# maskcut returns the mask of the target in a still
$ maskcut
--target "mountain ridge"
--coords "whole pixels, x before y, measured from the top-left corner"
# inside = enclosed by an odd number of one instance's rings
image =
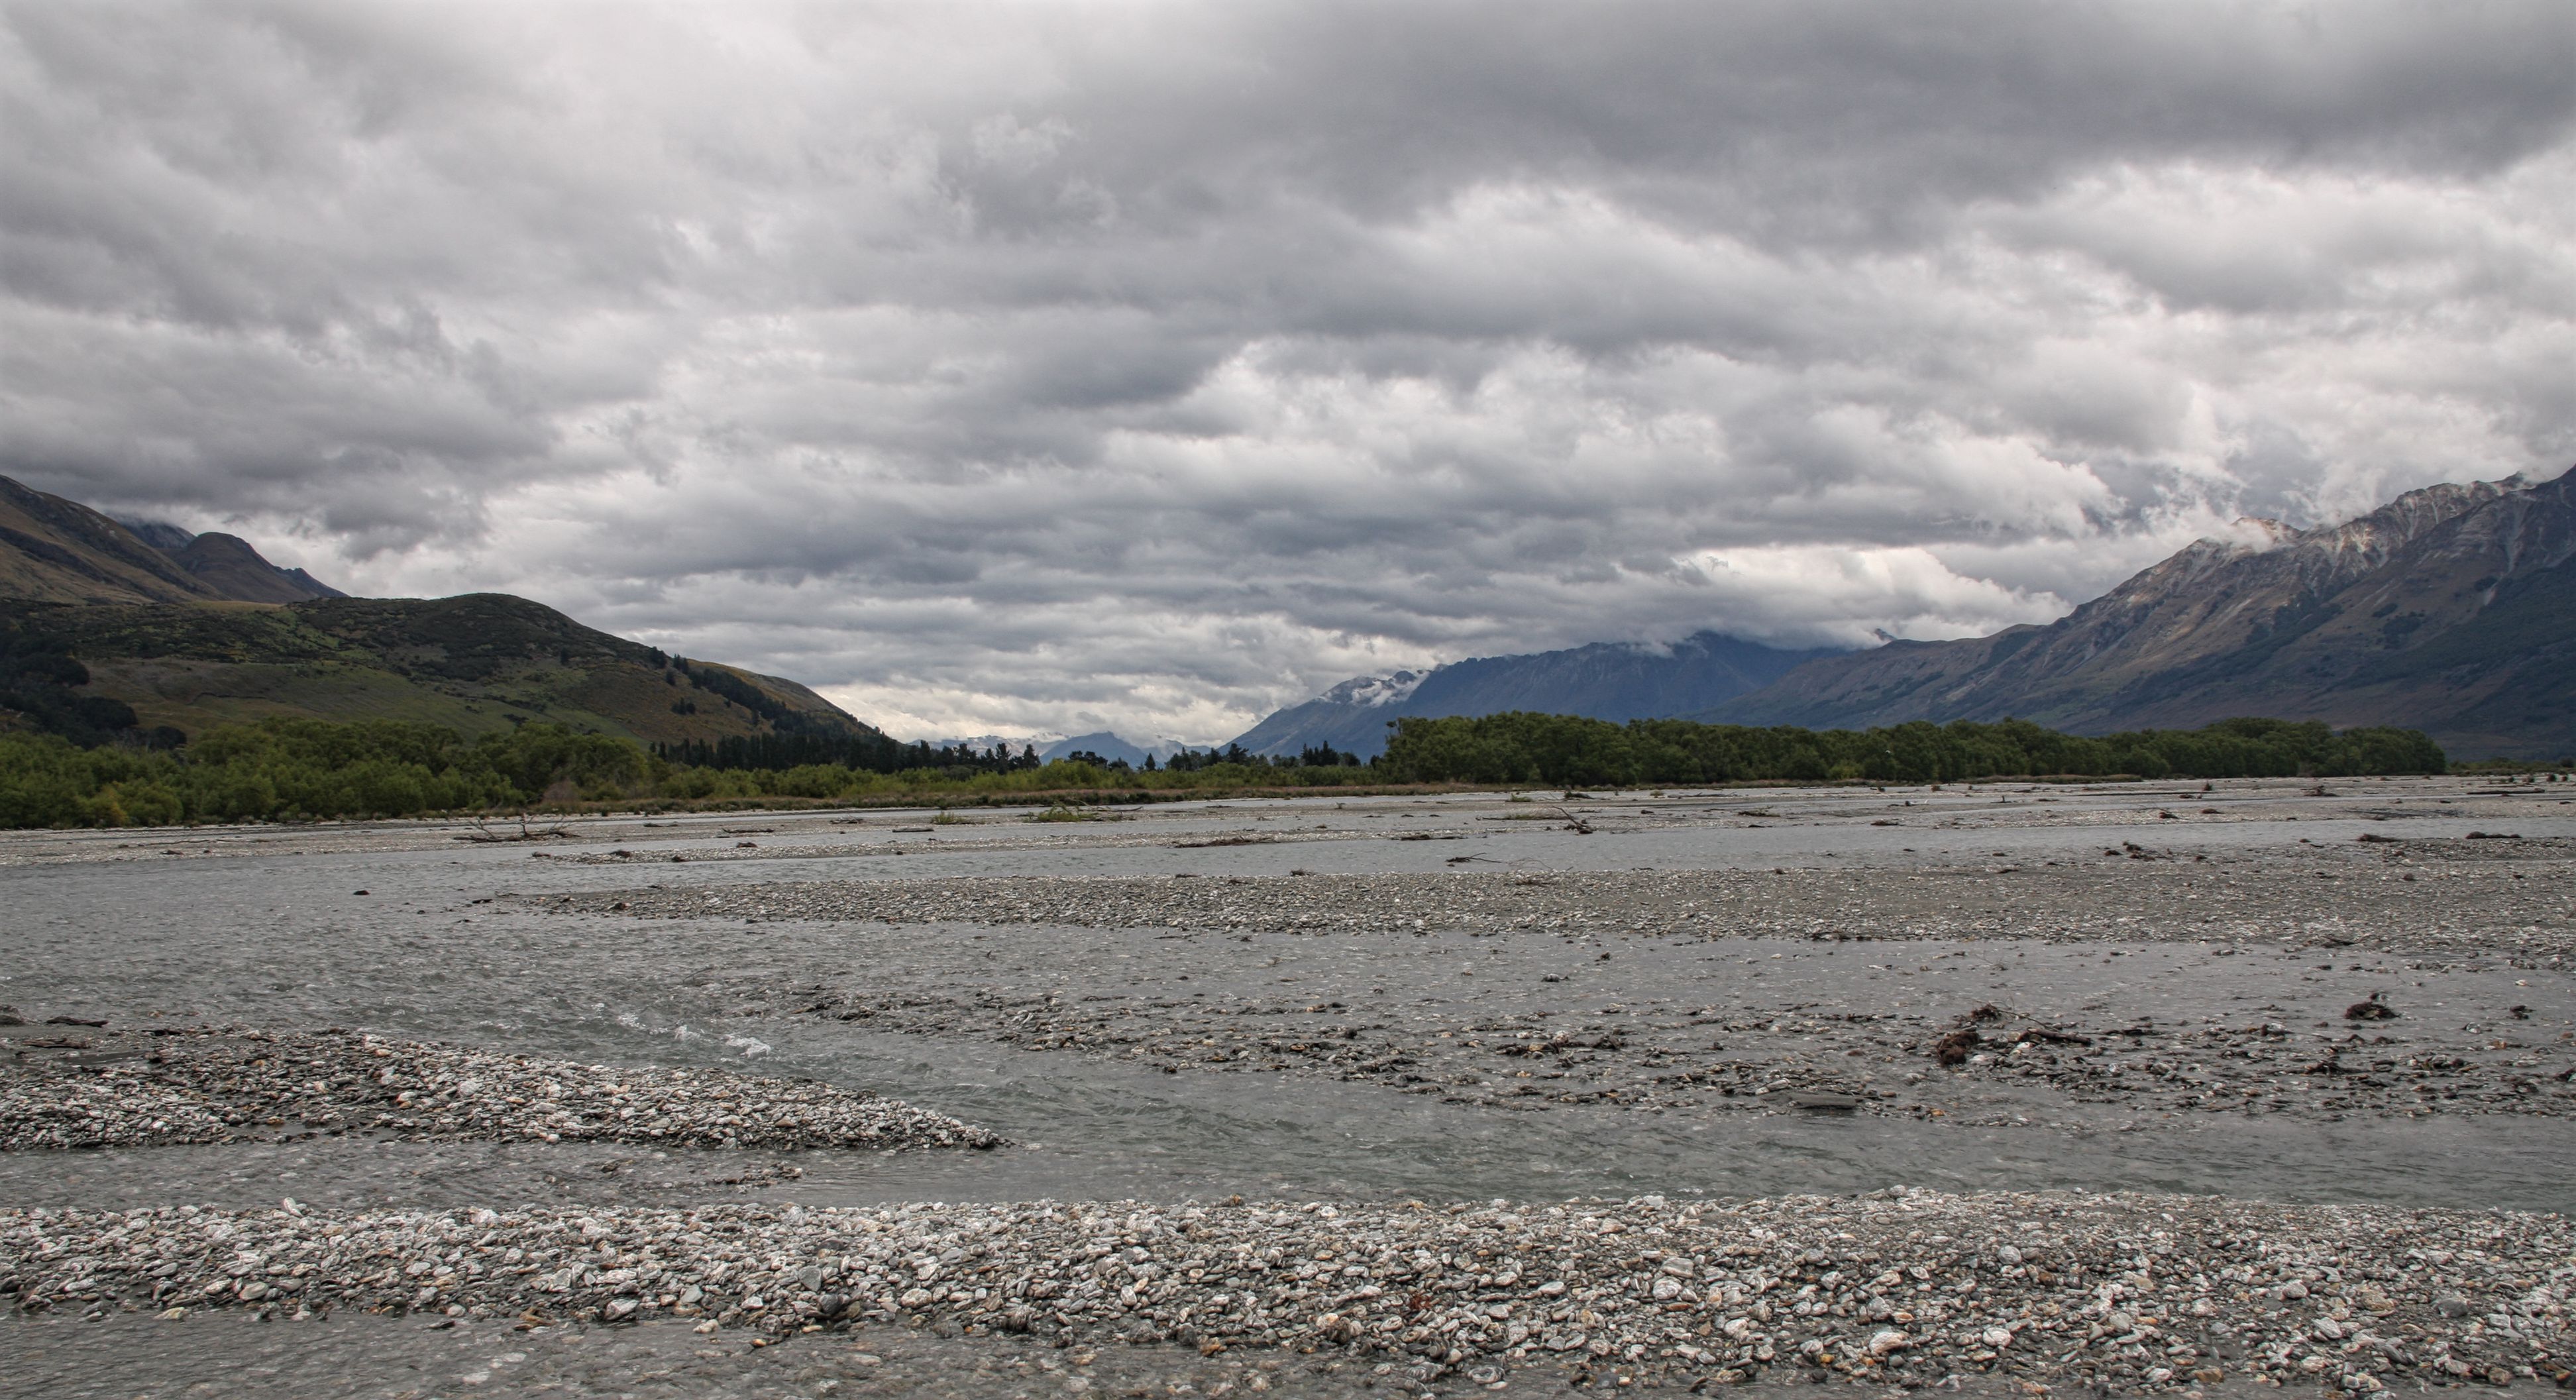
[[[0,476],[0,597],[71,603],[171,603],[201,601],[288,602],[345,595],[298,569],[279,568],[238,536],[217,532],[195,535],[161,522],[124,523],[72,500],[35,490],[7,476]]]
[[[441,724],[469,738],[530,722],[550,722],[650,743],[708,742],[765,733],[826,732],[874,735],[878,732],[797,682],[718,663],[690,659],[593,629],[537,602],[503,594],[469,594],[434,600],[329,598],[274,605],[237,602],[74,604],[35,600],[0,600],[0,651],[45,659],[66,689],[130,708],[136,728],[192,734],[213,725],[288,716],[344,721],[391,719]]]
[[[1665,646],[1637,643],[1599,643],[1547,652],[1467,659],[1422,671],[1345,679],[1314,699],[1275,712],[1232,741],[1250,752],[1284,756],[1322,745],[1366,758],[1384,751],[1387,725],[1397,718],[1487,714],[1515,710],[1576,714],[1613,721],[1660,717],[1756,689],[1810,660],[1834,653],[1830,649],[1785,650],[1706,630]]]
[[[217,532],[194,534],[159,521],[124,522],[0,475],[0,727],[36,728],[95,744],[120,737],[167,745],[212,725],[291,716],[343,721],[394,719],[441,724],[469,737],[519,724],[547,721],[647,742],[703,742],[788,732],[875,735],[879,732],[795,681],[683,657],[593,629],[537,602],[498,593],[435,599],[352,599],[300,570],[279,569],[238,536]]]
[[[1980,638],[1892,642],[1862,651],[1787,653],[1705,631],[1675,645],[1675,653],[1722,644],[1791,660],[1772,672],[1669,666],[1653,677],[1655,649],[1615,643],[1458,662],[1429,671],[1352,678],[1266,717],[1234,742],[1255,753],[1288,754],[1318,743],[1368,756],[1383,751],[1386,723],[1404,716],[1480,715],[1519,710],[1619,720],[1660,717],[1760,726],[1871,728],[1913,721],[2025,719],[2074,733],[2194,727],[2244,715],[2424,729],[2455,752],[2510,757],[2562,757],[2576,748],[2576,473],[2419,487],[2351,519],[2302,530],[2269,519],[2241,519],[2232,537],[2198,540],[2050,623],[2017,625]],[[1634,672],[1624,689],[1604,677],[1622,666]]]
[[[1805,664],[1770,685],[1688,714],[1712,722],[1864,728],[1916,720],[2020,718],[2081,734],[2150,727],[2187,728],[2242,714],[2427,729],[2446,747],[2511,756],[2556,756],[2576,746],[2576,693],[2564,677],[2576,655],[2576,486],[2565,472],[2555,478],[2443,484],[2411,491],[2355,519],[2304,531],[2271,526],[2264,542],[2200,540],[2056,620],[1948,642],[1902,642]]]
[[[287,603],[322,598],[343,598],[349,595],[314,578],[302,568],[287,568],[270,563],[242,538],[221,531],[198,534],[171,555],[187,573],[231,600]]]

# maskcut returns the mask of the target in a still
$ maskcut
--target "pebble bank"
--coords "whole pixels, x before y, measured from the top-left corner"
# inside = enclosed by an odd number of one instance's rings
[[[724,1071],[619,1069],[397,1040],[337,1029],[308,1032],[157,1028],[140,1032],[59,1037],[0,1066],[0,1151],[266,1140],[358,1132],[413,1140],[598,1141],[684,1147],[799,1148],[991,1148],[1003,1141],[991,1133],[905,1102],[816,1082],[754,1077]]]
[[[0,1212],[0,1286],[24,1310],[259,1308],[299,1315],[346,1308],[617,1323],[672,1314],[774,1335],[892,1321],[1077,1340],[1345,1351],[1486,1380],[1497,1368],[1561,1359],[1734,1383],[1769,1372],[1904,1383],[1983,1373],[2151,1390],[2253,1375],[2372,1392],[2403,1381],[2569,1380],[2576,1235],[2562,1216],[2238,1203],[2209,1198],[2063,1194],[1953,1195],[1897,1187],[1858,1198],[1794,1197],[1724,1204],[1639,1199],[1428,1206],[1037,1204],[812,1210],[791,1207],[328,1213],[285,1202],[271,1209]]]

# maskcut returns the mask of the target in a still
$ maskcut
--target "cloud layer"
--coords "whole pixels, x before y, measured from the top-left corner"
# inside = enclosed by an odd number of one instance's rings
[[[1912,4],[726,6],[58,5],[0,6],[0,472],[107,507],[232,529],[356,592],[521,591],[622,633],[799,677],[901,733],[1119,729],[1214,739],[1354,671],[1710,627],[1782,642],[1964,634],[2056,614],[2244,509],[2313,521],[2424,483],[2560,468],[2576,457],[2576,28],[2561,4]]]

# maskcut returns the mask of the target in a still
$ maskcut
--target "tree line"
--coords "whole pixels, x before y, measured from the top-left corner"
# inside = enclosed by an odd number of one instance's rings
[[[1651,718],[1621,724],[1583,717],[1514,712],[1480,717],[1401,718],[1377,767],[1405,781],[1598,786],[1716,784],[1767,781],[1945,782],[1998,777],[2109,776],[2216,778],[2435,773],[2446,771],[2445,754],[2421,731],[2391,728],[2334,729],[2323,723],[2254,718],[2229,719],[2197,730],[2147,730],[2096,736],[2067,735],[2026,721],[1911,723],[1859,731],[1717,725]]]
[[[1367,763],[1323,745],[1272,759],[1230,745],[1135,768],[1079,754],[1040,761],[1033,751],[896,744],[840,752],[892,762],[885,769],[816,760],[797,734],[653,749],[629,740],[535,722],[468,741],[441,726],[393,721],[345,723],[279,718],[210,728],[180,747],[126,740],[84,747],[59,734],[0,732],[0,828],[126,826],[505,811],[543,805],[783,801],[1029,801],[1070,794],[1087,801],[1168,792],[1434,784],[1592,786],[1851,781],[1920,782],[2051,776],[2218,777],[2442,773],[2444,754],[2420,732],[2242,718],[2199,729],[2075,737],[2023,722],[1901,725],[1864,731],[1740,728],[1661,719],[1616,723],[1567,716],[1508,714],[1476,718],[1400,719],[1385,754]]]
[[[274,717],[254,724],[211,727],[178,749],[116,743],[83,748],[58,734],[0,734],[0,827],[130,826],[398,815],[522,807],[549,800],[604,799],[642,790],[657,778],[649,755],[631,741],[536,722],[467,742],[441,726],[394,721],[343,723]]]
[[[1032,771],[1048,765],[1030,745],[1015,753],[1001,743],[982,750],[969,745],[933,746],[922,740],[906,744],[883,735],[839,730],[789,729],[782,732],[651,744],[650,753],[672,764],[728,771],[782,771],[820,765],[880,774],[931,772],[949,776]],[[1250,753],[1237,744],[1197,752],[1185,746],[1160,760],[1149,754],[1138,764],[1080,749],[1057,755],[1056,762],[1089,766],[1111,774],[1200,773],[1226,767],[1261,769],[1360,767],[1362,759],[1326,744],[1305,746],[1296,756],[1267,756]]]
[[[650,753],[673,765],[721,770],[780,771],[812,766],[835,766],[855,771],[884,774],[924,771],[958,775],[1019,772],[1043,766],[1032,746],[1016,754],[1000,743],[980,751],[970,745],[932,746],[922,740],[907,744],[878,733],[835,731],[778,732],[704,740],[653,743]]]

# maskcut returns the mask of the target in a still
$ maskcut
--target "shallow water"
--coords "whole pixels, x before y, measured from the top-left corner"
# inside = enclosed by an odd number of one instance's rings
[[[1055,976],[1068,987],[1123,989],[1190,979],[1197,995],[1337,997],[1387,1015],[1509,1014],[1664,996],[1743,1006],[1951,1015],[1984,999],[2073,1018],[2095,1003],[2166,1022],[2243,1012],[2316,1020],[2377,987],[2401,985],[2424,1021],[2454,1006],[2464,1033],[2510,1000],[2552,1025],[2576,1016],[2566,973],[2505,967],[2315,969],[2306,950],[2258,951],[2219,965],[2191,944],[1984,944],[1945,975],[1932,971],[1957,945],[1907,944],[1902,975],[1885,947],[1642,940],[1605,970],[1558,939],[1174,940],[1155,930],[920,927],[552,915],[496,896],[819,879],[1446,871],[1461,853],[1524,870],[1915,866],[2093,857],[2124,842],[2261,861],[2382,833],[2455,837],[2499,820],[2457,783],[2371,785],[2358,796],[2305,800],[2296,785],[1949,793],[1763,792],[1563,803],[1601,829],[1581,836],[1493,798],[1268,800],[1149,810],[1126,822],[1029,824],[1008,819],[897,834],[918,816],[705,818],[596,824],[544,849],[466,844],[422,826],[171,836],[167,846],[119,832],[16,849],[125,857],[0,866],[9,915],[0,955],[0,999],[29,1010],[181,1024],[341,1025],[591,1062],[732,1067],[811,1077],[908,1098],[996,1129],[1026,1146],[983,1154],[797,1154],[800,1176],[712,1186],[736,1169],[591,1149],[337,1142],[0,1158],[0,1199],[51,1204],[304,1198],[384,1201],[766,1198],[814,1201],[1245,1196],[1457,1198],[1863,1190],[1880,1186],[2142,1188],[2295,1199],[2576,1209],[2567,1119],[2499,1113],[2391,1120],[2179,1115],[1982,1089],[1973,1122],[1564,1105],[1538,1111],[1456,1103],[1364,1082],[1245,1072],[1167,1073],[1086,1053],[1018,1050],[978,1035],[886,1034],[791,1012],[792,991],[829,985],[958,992]],[[2576,806],[2514,797],[2511,827],[2529,837],[2576,836]],[[724,857],[601,866],[572,859],[620,850]],[[1295,842],[1178,850],[1176,842],[1277,831]],[[900,844],[907,854],[762,856],[767,846],[854,852]],[[911,854],[947,842],[1040,844]],[[1461,841],[1390,839],[1412,831],[1465,834]]]

